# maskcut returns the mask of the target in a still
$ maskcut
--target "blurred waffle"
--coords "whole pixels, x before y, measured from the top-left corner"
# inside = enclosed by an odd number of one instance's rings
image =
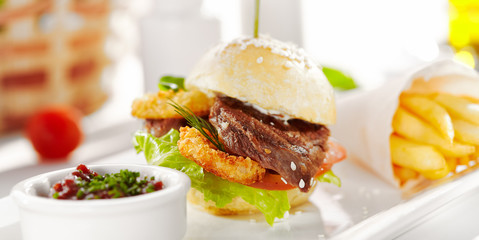
[[[105,41],[109,33],[110,2],[106,0],[6,0],[0,7],[0,133],[21,128],[28,117],[37,109],[48,104],[65,104],[77,107],[86,114],[92,113],[100,107],[107,98],[107,92],[102,81],[102,73],[109,62],[105,54]]]

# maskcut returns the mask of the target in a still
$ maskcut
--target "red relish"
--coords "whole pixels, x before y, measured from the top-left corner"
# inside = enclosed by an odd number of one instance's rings
[[[53,185],[50,191],[50,197],[57,199],[84,200],[85,199],[105,199],[118,198],[138,195],[152,192],[160,190],[164,187],[162,181],[155,181],[155,177],[147,178],[148,177],[141,178],[139,172],[133,172],[126,169],[122,170],[118,173],[101,175],[93,171],[82,164],[77,166],[76,170],[67,176],[61,181]]]

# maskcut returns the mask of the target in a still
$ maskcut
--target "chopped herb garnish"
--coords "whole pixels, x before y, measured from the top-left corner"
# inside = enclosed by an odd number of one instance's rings
[[[90,170],[83,165],[80,166],[71,175],[61,182],[56,184],[52,188],[52,197],[56,199],[74,199],[78,200],[85,199],[103,199],[118,198],[137,195],[156,191],[162,189],[162,184],[156,184],[162,181],[155,181],[155,177],[146,178],[148,177],[141,178],[139,172],[130,171],[126,169],[122,170],[118,173],[100,175]],[[72,176],[75,180],[71,179]]]
[[[195,115],[190,109],[185,106],[180,105],[172,100],[170,99],[169,105],[175,108],[175,111],[187,120],[188,124],[195,128],[205,137],[218,149],[222,151],[225,151],[224,145],[222,143],[219,139],[219,136],[217,131],[209,122],[202,118]]]

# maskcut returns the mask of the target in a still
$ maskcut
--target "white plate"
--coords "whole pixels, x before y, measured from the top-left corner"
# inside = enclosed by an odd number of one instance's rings
[[[341,177],[343,185],[339,188],[329,184],[320,184],[310,198],[312,202],[291,210],[288,219],[275,223],[274,227],[269,227],[261,214],[247,216],[227,217],[214,216],[197,210],[192,206],[188,206],[188,227],[185,239],[329,239],[351,239],[392,238],[398,236],[415,224],[425,216],[469,192],[479,190],[479,172],[474,172],[424,192],[408,200],[401,200],[400,192],[373,175],[347,160],[334,166],[335,173]],[[21,239],[17,213],[15,207],[8,197],[4,197],[0,202],[0,236],[4,239]],[[141,157],[135,154],[133,150],[128,150],[93,163],[124,162],[137,163],[143,161]],[[26,168],[22,171],[27,175],[32,173],[32,169]],[[5,187],[9,183],[2,182],[3,174],[0,178],[1,187]],[[17,171],[17,175],[23,174]]]

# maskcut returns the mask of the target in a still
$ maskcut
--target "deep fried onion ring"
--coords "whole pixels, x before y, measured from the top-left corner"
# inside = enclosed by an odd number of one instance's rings
[[[248,157],[234,156],[222,151],[216,149],[212,143],[207,140],[197,129],[188,127],[182,127],[180,130],[180,139],[177,143],[181,154],[191,160],[195,162],[206,170],[222,178],[230,181],[248,185],[260,180],[265,176],[265,168],[261,167],[257,162]]]
[[[211,98],[202,92],[198,90],[185,91],[181,90],[177,92],[171,90],[167,91],[159,91],[154,94],[145,94],[143,97],[135,99],[132,105],[132,109],[131,114],[137,118],[146,119],[156,119],[179,118],[183,117],[175,111],[175,109],[168,104],[169,99],[170,99],[179,104],[185,106],[198,116],[208,115],[210,109],[214,102],[214,98]]]

